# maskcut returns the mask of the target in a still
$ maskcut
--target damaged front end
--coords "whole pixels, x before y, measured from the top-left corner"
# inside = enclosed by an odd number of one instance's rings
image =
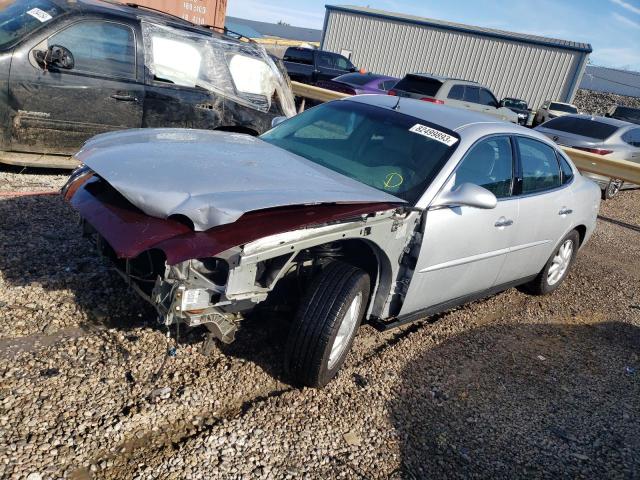
[[[92,170],[85,166],[76,170],[62,191],[63,196],[80,214],[84,234],[93,240],[100,254],[110,259],[116,270],[132,288],[156,308],[159,322],[166,325],[181,323],[191,327],[204,325],[214,337],[226,343],[233,342],[243,317],[267,298],[281,279],[288,275],[300,277],[300,271],[312,269],[328,255],[335,255],[337,250],[326,247],[334,242],[350,238],[369,238],[378,240],[389,235],[397,227],[398,205],[380,202],[376,203],[298,205],[248,212],[232,223],[222,224],[204,231],[196,231],[184,219],[151,217],[140,210]]]

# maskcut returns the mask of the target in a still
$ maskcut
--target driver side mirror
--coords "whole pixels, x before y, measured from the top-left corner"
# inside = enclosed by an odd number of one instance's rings
[[[75,64],[74,57],[70,50],[65,47],[58,45],[50,45],[46,51],[42,51],[38,50],[34,52],[34,57],[39,65],[45,69],[50,66],[62,69],[70,70],[74,68]]]
[[[438,207],[447,207],[466,206],[483,209],[492,209],[496,207],[497,203],[497,198],[492,192],[480,186],[470,183],[464,183],[452,190],[440,193],[432,203],[431,208]]]

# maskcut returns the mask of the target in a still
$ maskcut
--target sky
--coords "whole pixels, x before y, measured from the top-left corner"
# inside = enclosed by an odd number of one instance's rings
[[[294,26],[322,29],[326,4],[367,6],[378,9],[473,25],[544,36],[580,42],[591,43],[593,50],[591,64],[640,71],[640,0],[420,0],[366,0],[362,3],[355,0],[334,1],[300,0],[228,0],[227,15],[254,20],[269,22],[283,21]]]

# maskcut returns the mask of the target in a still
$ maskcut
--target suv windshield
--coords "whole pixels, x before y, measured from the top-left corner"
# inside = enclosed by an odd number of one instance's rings
[[[550,105],[549,109],[552,110],[570,113],[578,113],[578,112],[577,108],[571,105],[559,103],[552,102]]]
[[[334,101],[306,111],[277,126],[261,136],[263,140],[307,159],[322,166],[414,204],[419,198],[456,148],[460,137],[454,132],[421,119],[373,106],[351,101]]]
[[[63,13],[61,8],[48,0],[16,0],[14,1],[0,1],[0,49],[4,49],[22,38],[43,24],[48,22],[53,18]]]
[[[505,107],[510,108],[514,108],[518,109],[527,110],[528,107],[526,102],[522,100],[512,99],[504,99],[503,103]]]
[[[430,96],[435,96],[443,83],[435,78],[425,77],[417,75],[407,75],[395,85],[394,89],[412,93],[420,94]]]

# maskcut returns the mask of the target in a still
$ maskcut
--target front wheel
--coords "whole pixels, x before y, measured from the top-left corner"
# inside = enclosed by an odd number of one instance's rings
[[[335,261],[326,266],[314,279],[296,314],[287,343],[285,354],[285,370],[295,383],[312,387],[321,387],[327,384],[337,373],[346,359],[367,306],[369,297],[370,281],[368,274],[362,270],[346,263]]]
[[[562,240],[542,270],[536,277],[536,278],[524,286],[527,292],[536,295],[544,295],[552,292],[557,289],[566,277],[571,266],[575,258],[579,245],[579,235],[577,231],[573,230]]]

